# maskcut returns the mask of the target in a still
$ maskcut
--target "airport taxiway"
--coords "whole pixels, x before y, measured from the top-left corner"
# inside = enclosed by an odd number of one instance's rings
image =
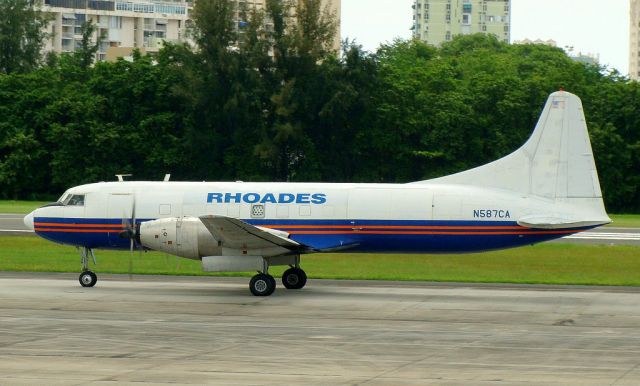
[[[0,273],[0,384],[94,385],[113,384],[308,384],[392,385],[435,384],[452,385],[527,384],[640,385],[640,289],[619,287],[578,287],[370,282],[311,281],[302,291],[286,291],[280,285],[272,297],[259,298],[249,295],[246,278],[160,277],[101,275],[97,287],[88,289],[80,287],[74,274]]]

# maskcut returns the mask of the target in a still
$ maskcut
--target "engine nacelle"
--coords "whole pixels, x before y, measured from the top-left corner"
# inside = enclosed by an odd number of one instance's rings
[[[165,218],[141,223],[140,228],[140,241],[143,246],[150,249],[167,253],[191,259],[199,259],[203,256],[216,255],[220,255],[222,251],[217,240],[211,234],[197,217],[181,217],[179,218]]]

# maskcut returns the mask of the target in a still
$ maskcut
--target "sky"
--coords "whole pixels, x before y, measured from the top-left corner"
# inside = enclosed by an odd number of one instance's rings
[[[628,74],[629,26],[629,0],[511,0],[512,11],[511,18],[511,40],[532,39],[555,40],[560,48],[573,47],[573,54],[584,53],[599,55],[600,63],[616,69],[623,74]],[[354,39],[366,49],[373,52],[381,43],[389,42],[398,37],[407,39],[411,37],[411,30],[413,13],[411,6],[414,0],[342,0],[341,38]]]

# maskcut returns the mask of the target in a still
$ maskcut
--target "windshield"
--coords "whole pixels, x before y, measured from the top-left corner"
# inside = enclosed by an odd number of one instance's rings
[[[70,193],[66,192],[57,200],[57,202],[62,203],[63,203],[65,199],[66,199],[69,194]]]
[[[63,201],[62,202],[63,205],[68,206],[84,206],[84,195],[79,195],[69,194],[65,196]]]

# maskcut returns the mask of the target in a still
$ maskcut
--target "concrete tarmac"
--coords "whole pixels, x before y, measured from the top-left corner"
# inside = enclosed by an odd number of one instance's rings
[[[35,233],[31,230],[26,227],[23,220],[24,215],[20,214],[8,214],[0,213],[0,236],[7,235],[35,235]]]
[[[517,385],[521,384],[586,385],[640,385],[640,292],[639,288],[472,285],[372,282],[311,281],[302,291],[288,291],[279,286],[273,296],[262,299],[250,295],[244,278],[212,278],[156,277],[100,275],[96,288],[80,288],[75,274],[4,273],[0,275],[0,384],[15,385],[51,384],[74,385],[136,384],[375,385]]]

